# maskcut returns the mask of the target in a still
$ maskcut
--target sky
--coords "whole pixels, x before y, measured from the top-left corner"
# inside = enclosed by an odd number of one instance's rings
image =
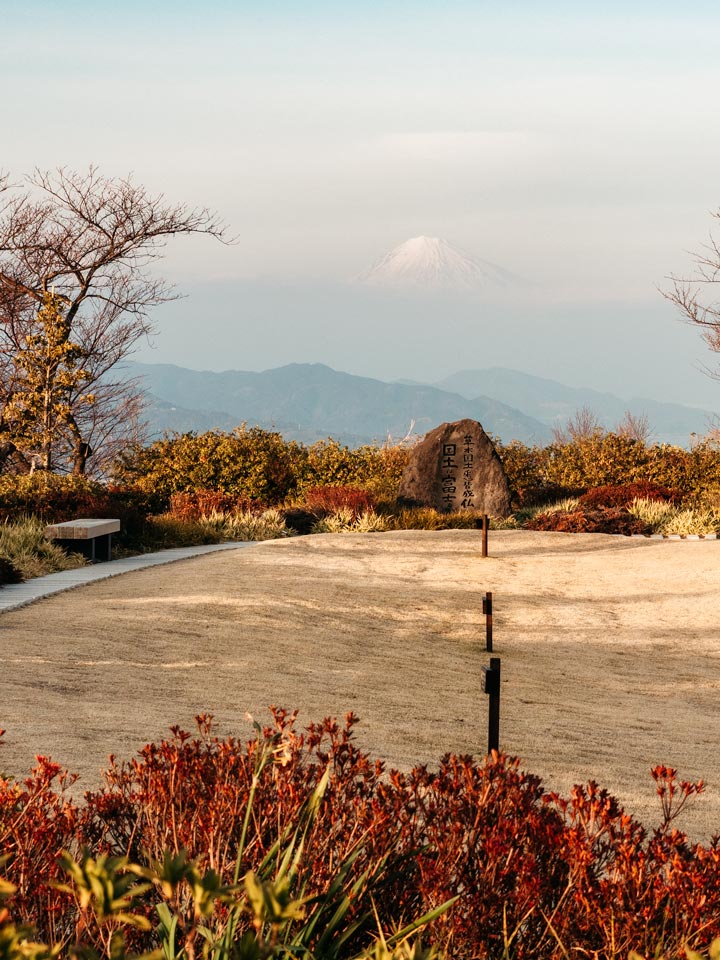
[[[324,362],[353,373],[386,378],[439,379],[463,367],[510,366],[578,385],[720,407],[720,386],[699,371],[715,361],[693,328],[682,325],[661,293],[670,274],[686,274],[715,222],[710,214],[720,207],[720,124],[718,120],[720,9],[716,4],[651,2],[560,3],[519,0],[355,3],[221,0],[102,3],[3,0],[0,67],[5,95],[0,167],[16,178],[36,168],[98,166],[107,177],[128,175],[167,199],[216,209],[236,241],[226,247],[206,237],[180,238],[168,247],[161,270],[187,297],[157,310],[158,334],[138,359],[212,369],[264,369],[288,362]],[[500,265],[528,280],[532,294],[474,304],[373,296],[347,282],[393,246],[420,234],[443,237],[472,255]]]

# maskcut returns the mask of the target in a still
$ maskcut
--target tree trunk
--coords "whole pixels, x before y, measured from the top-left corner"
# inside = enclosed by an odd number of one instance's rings
[[[88,443],[80,440],[76,444],[74,452],[73,465],[73,475],[77,476],[81,476],[85,475],[87,460],[93,451]]]

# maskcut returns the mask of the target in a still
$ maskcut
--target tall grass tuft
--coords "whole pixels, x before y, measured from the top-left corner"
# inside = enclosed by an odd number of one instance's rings
[[[393,528],[388,518],[371,510],[362,511],[356,518],[351,507],[344,507],[320,519],[312,528],[312,533],[369,533],[386,531]]]
[[[401,508],[391,516],[393,530],[435,530],[458,529],[476,529],[476,516],[469,512],[460,512],[442,513],[430,507]]]
[[[201,517],[199,524],[207,530],[215,532],[222,540],[239,541],[261,541],[292,536],[292,531],[286,527],[284,520],[277,509],[268,509],[259,514],[250,512],[228,513],[220,511],[214,511],[210,515]]]
[[[85,565],[87,561],[79,554],[74,553],[68,554],[60,547],[44,536],[45,523],[36,517],[25,517],[14,522],[6,522],[0,525],[0,555],[10,561],[21,574],[24,580]]]
[[[540,512],[547,513],[575,513],[579,508],[579,499],[575,497],[568,497],[554,503],[552,503],[541,508]]]
[[[668,503],[641,498],[636,498],[628,508],[629,512],[650,525],[654,533],[666,535],[711,535],[720,532],[720,509],[709,506],[701,506],[681,508]]]

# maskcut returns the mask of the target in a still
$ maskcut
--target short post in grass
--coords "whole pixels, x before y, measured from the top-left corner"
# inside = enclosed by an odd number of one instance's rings
[[[486,652],[493,652],[493,619],[492,592],[487,591],[482,601],[482,611],[485,616],[486,638]]]
[[[500,695],[501,665],[501,659],[493,657],[490,661],[490,667],[482,667],[483,675],[483,692],[489,696],[488,737],[488,753],[499,750]]]
[[[481,556],[485,559],[488,555],[488,536],[489,522],[487,513],[475,518],[475,527],[482,531],[482,539]]]

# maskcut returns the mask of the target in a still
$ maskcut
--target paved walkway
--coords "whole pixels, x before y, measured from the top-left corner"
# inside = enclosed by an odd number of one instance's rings
[[[0,590],[0,612],[19,608],[45,597],[70,590],[83,585],[134,571],[198,556],[208,553],[223,550],[241,549],[254,545],[254,542],[239,542],[205,545],[165,550],[77,568],[31,579],[21,584],[4,585]]]

